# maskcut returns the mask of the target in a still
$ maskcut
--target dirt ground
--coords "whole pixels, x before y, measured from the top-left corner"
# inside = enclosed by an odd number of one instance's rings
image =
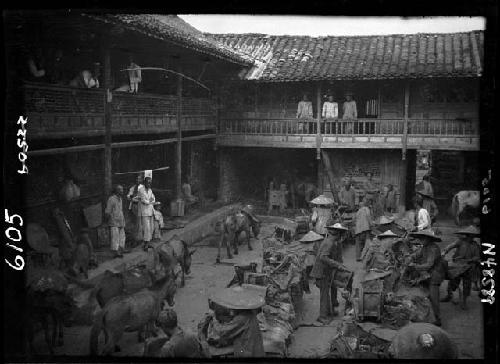
[[[198,323],[208,311],[208,298],[213,291],[226,285],[232,279],[234,271],[232,264],[236,261],[257,261],[261,259],[262,247],[259,240],[251,239],[254,250],[250,252],[244,244],[241,245],[240,254],[232,261],[223,260],[222,264],[215,265],[217,251],[214,242],[208,239],[197,244],[192,264],[190,276],[186,277],[186,286],[178,289],[174,308],[177,313],[180,326],[195,333]],[[319,291],[311,281],[311,293],[304,295],[302,301],[297,308],[298,328],[294,333],[288,349],[288,356],[298,358],[317,358],[328,350],[329,342],[334,336],[341,317],[333,321],[329,326],[319,327],[312,326],[319,313]],[[477,292],[473,291],[469,301],[468,311],[463,311],[454,303],[441,303],[443,327],[451,336],[458,346],[461,358],[483,358],[483,329],[482,308]],[[65,345],[55,351],[61,355],[88,355],[90,327],[77,326],[65,328]],[[137,335],[133,332],[124,336],[120,344],[122,349],[116,356],[142,356],[143,345],[137,342]],[[343,252],[345,265],[357,272],[361,269],[360,264],[354,260],[354,246],[350,245]],[[442,223],[440,227],[443,240],[442,247],[453,240],[453,231],[457,230],[449,223]],[[260,237],[270,236],[274,228],[273,224],[263,224]],[[41,354],[46,352],[43,335],[38,335],[36,346]],[[446,293],[446,284],[441,285],[441,296]],[[338,300],[342,303],[338,311],[343,312],[343,299]],[[225,250],[221,257],[225,258]],[[455,292],[455,300],[459,299]]]

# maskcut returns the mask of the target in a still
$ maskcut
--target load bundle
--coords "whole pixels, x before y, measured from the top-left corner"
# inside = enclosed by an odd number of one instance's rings
[[[392,328],[400,328],[411,322],[425,322],[432,323],[435,319],[431,304],[429,298],[425,296],[421,290],[417,288],[413,288],[408,291],[402,292],[397,295],[391,292],[386,295],[381,320],[383,324]]]
[[[353,322],[342,322],[338,329],[337,335],[331,340],[329,352],[324,358],[333,359],[343,359],[347,358],[352,359],[379,359],[388,358],[389,356],[388,350],[390,345],[390,341],[385,340],[362,329],[360,326]]]
[[[280,244],[270,245],[264,249],[264,263],[263,272],[267,274],[269,284],[276,293],[285,296],[281,299],[288,302],[296,303],[302,296],[303,292],[306,266],[305,262],[308,250],[308,246],[304,245],[299,242],[295,242],[287,245]],[[288,293],[289,299],[286,298],[286,293]]]

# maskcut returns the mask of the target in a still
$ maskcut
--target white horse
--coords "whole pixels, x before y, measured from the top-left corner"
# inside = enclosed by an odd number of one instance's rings
[[[469,209],[473,209],[477,210],[480,205],[480,191],[460,191],[454,195],[452,200],[451,211],[457,225],[461,224],[460,223],[460,216],[464,210]]]

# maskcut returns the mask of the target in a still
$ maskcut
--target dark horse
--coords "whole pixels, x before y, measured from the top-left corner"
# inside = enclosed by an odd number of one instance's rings
[[[99,335],[103,330],[105,334],[105,346],[103,350],[103,355],[110,355],[117,347],[117,345],[125,332],[138,332],[138,337],[140,341],[143,333],[152,332],[156,321],[161,310],[163,299],[171,306],[175,305],[174,296],[176,292],[175,276],[167,275],[156,282],[154,286],[148,289],[144,289],[130,295],[122,295],[112,298],[96,316],[90,334],[90,354],[94,355],[98,354],[98,343]]]
[[[66,292],[49,289],[45,291],[36,291],[29,289],[27,295],[27,311],[25,327],[27,335],[26,337],[31,354],[36,354],[34,348],[33,342],[37,323],[41,323],[45,336],[45,340],[51,355],[54,355],[54,347],[64,345],[64,335],[63,331],[64,325],[64,321],[69,318],[75,305],[74,301]],[[53,328],[51,333],[49,323],[52,319]]]
[[[232,256],[230,249],[230,244],[232,244],[234,250],[234,254],[238,255],[238,238],[241,232],[245,232],[246,237],[249,250],[253,250],[250,243],[250,230],[252,230],[255,238],[257,238],[260,231],[260,221],[251,215],[242,211],[231,215],[227,216],[223,223],[221,238],[219,242],[216,263],[220,263],[221,247],[226,242],[227,255],[230,260]]]
[[[173,272],[178,263],[181,268],[181,287],[184,287],[185,283],[185,275],[190,275],[190,268],[192,260],[192,256],[196,250],[196,249],[190,251],[186,242],[182,240],[175,234],[170,240],[160,245],[156,250],[158,252],[160,261],[168,272]]]

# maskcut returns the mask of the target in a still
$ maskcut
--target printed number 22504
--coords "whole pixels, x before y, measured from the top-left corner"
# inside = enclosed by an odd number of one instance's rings
[[[21,125],[21,127],[17,133],[17,146],[22,150],[18,154],[18,158],[22,165],[22,169],[17,171],[20,174],[28,174],[28,168],[26,164],[28,148],[28,144],[26,140],[26,135],[27,131],[24,125],[29,121],[21,115],[16,123]]]

